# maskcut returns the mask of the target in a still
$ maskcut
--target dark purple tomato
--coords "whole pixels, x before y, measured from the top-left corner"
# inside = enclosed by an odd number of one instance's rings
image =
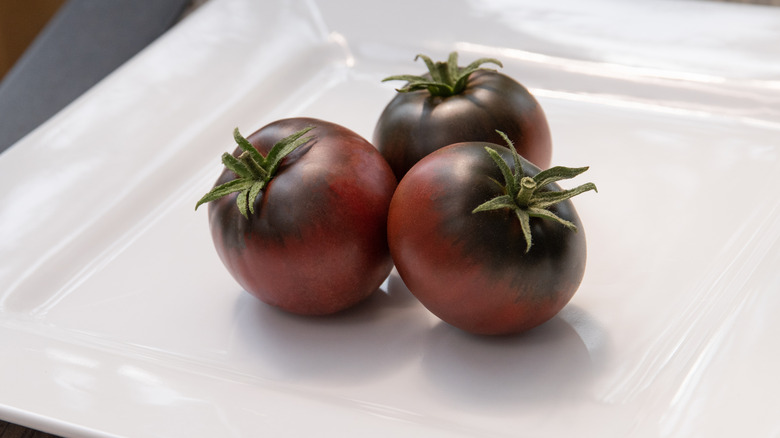
[[[274,122],[253,133],[246,139],[262,156],[257,162],[270,161],[280,150],[279,144],[297,141],[296,147],[280,160],[268,181],[255,186],[254,179],[261,181],[265,173],[252,168],[258,166],[249,162],[247,156],[253,155],[238,148],[232,155],[236,160],[223,156],[223,161],[240,161],[244,165],[233,165],[250,183],[242,184],[236,171],[225,169],[214,186],[236,183],[235,191],[212,200],[205,197],[200,203],[209,202],[209,220],[213,241],[220,258],[230,273],[244,289],[264,302],[296,314],[317,315],[333,313],[355,305],[377,290],[393,267],[386,240],[386,221],[389,203],[397,183],[389,166],[370,143],[349,129],[321,120],[305,118],[293,118]],[[242,139],[236,130],[238,143],[242,145]]]
[[[480,142],[468,142],[448,146],[431,153],[416,164],[398,185],[390,206],[388,221],[388,236],[391,253],[400,276],[408,288],[426,308],[447,323],[476,334],[508,334],[522,332],[549,320],[569,302],[582,280],[586,262],[586,243],[581,221],[569,197],[596,187],[589,183],[572,190],[562,190],[555,181],[571,177],[586,170],[557,167],[544,172],[506,147]],[[497,165],[496,156],[504,162],[506,173]],[[515,178],[519,163],[523,178]],[[506,188],[508,176],[514,180],[512,187]],[[488,153],[486,147],[496,153]]]
[[[503,131],[514,143],[520,155],[541,168],[549,167],[552,155],[552,144],[550,130],[543,109],[531,93],[522,85],[507,75],[491,70],[481,69],[478,65],[490,62],[500,65],[499,61],[492,59],[481,59],[466,67],[457,67],[457,54],[453,53],[447,62],[434,63],[421,54],[429,68],[429,73],[422,76],[392,76],[384,80],[407,80],[409,85],[400,89],[381,114],[375,127],[372,141],[389,163],[399,181],[408,170],[419,160],[435,150],[454,143],[470,141],[480,141],[503,144],[502,138],[495,131]],[[452,74],[447,73],[454,65],[457,70]]]

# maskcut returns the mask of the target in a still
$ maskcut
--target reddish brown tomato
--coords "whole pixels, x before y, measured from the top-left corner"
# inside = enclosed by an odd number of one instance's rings
[[[246,138],[265,156],[277,141],[311,125],[312,139],[284,158],[277,173],[254,201],[254,214],[243,217],[236,205],[237,192],[209,203],[209,218],[212,237],[219,256],[228,270],[243,288],[264,302],[293,313],[311,315],[334,313],[356,304],[377,290],[392,268],[386,237],[386,222],[388,207],[396,182],[390,168],[373,146],[357,134],[339,125],[315,119],[295,118],[271,123]],[[236,174],[226,169],[217,181],[217,186],[236,178]]]
[[[471,74],[463,91],[457,94],[444,97],[431,95],[427,90],[421,90],[399,93],[394,97],[381,114],[373,134],[373,143],[387,160],[399,180],[416,162],[435,150],[454,143],[470,141],[481,141],[499,144],[505,143],[495,130],[503,131],[514,143],[519,154],[541,168],[549,167],[552,155],[552,144],[549,126],[542,107],[524,86],[502,73],[486,70],[480,70]]]
[[[570,200],[552,206],[549,210],[579,228],[577,233],[556,222],[532,217],[530,222],[533,239],[529,252],[518,218],[510,211],[471,212],[480,204],[503,193],[496,181],[501,181],[502,174],[485,150],[485,145],[494,148],[514,168],[509,148],[483,143],[462,143],[449,146],[432,153],[416,164],[398,185],[389,209],[388,236],[391,253],[399,274],[409,289],[425,307],[447,323],[476,334],[510,334],[524,331],[539,325],[556,315],[573,296],[583,277],[586,259],[586,244],[581,222]],[[540,171],[537,167],[523,159],[523,170],[531,177]],[[549,190],[562,190],[554,183],[548,186]]]

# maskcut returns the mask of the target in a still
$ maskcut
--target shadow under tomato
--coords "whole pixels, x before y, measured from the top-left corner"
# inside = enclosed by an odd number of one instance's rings
[[[495,337],[472,335],[444,323],[437,324],[428,334],[424,348],[423,365],[425,375],[436,391],[445,396],[445,401],[466,408],[492,411],[515,408],[519,405],[537,405],[541,403],[586,398],[596,372],[593,359],[585,343],[576,330],[562,315],[563,312],[544,324],[520,335]],[[582,317],[583,312],[577,310]]]
[[[420,334],[425,332],[429,325],[422,308],[404,288],[398,286],[399,278],[393,272],[383,287],[357,306],[332,315],[314,317],[294,315],[265,304],[245,292],[236,301],[236,338],[245,360],[252,361],[254,366],[263,370],[263,376],[283,380],[306,381],[321,380],[330,384],[356,383],[396,369],[404,363],[421,354],[422,342]]]

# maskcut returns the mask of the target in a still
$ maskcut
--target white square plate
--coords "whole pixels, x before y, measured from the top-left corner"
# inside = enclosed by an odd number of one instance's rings
[[[780,43],[780,9],[693,1],[405,1],[388,2],[211,0],[177,27],[0,157],[0,418],[59,434],[85,436],[574,436],[776,436],[780,431],[780,381],[777,377],[780,293]],[[233,148],[231,132],[237,126],[247,133],[283,116],[314,116],[345,125],[370,139],[378,115],[396,91],[382,77],[422,71],[417,52],[440,59],[457,49],[464,63],[485,55],[502,59],[505,72],[530,88],[546,110],[553,134],[554,164],[592,167],[581,179],[595,182],[600,190],[574,199],[588,235],[589,257],[585,279],[571,303],[555,319],[524,335],[507,338],[475,338],[439,322],[414,299],[394,272],[372,299],[354,309],[329,318],[298,318],[267,307],[241,290],[224,270],[211,244],[205,210],[192,211],[196,200],[210,188],[220,170],[219,154]]]

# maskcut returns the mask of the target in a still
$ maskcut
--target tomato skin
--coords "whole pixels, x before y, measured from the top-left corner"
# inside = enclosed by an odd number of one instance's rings
[[[398,180],[421,158],[442,147],[459,142],[476,141],[504,144],[496,129],[504,132],[514,143],[519,154],[541,168],[549,167],[552,155],[552,143],[550,130],[543,109],[526,88],[508,76],[494,71],[480,70],[471,74],[465,89],[461,94],[445,97],[432,96],[426,89],[396,94],[380,115],[371,140],[391,166]]]
[[[283,160],[277,174],[255,200],[255,213],[246,218],[240,213],[236,205],[237,192],[209,203],[209,218],[212,237],[220,258],[230,273],[244,289],[266,303],[296,314],[317,315],[333,313],[355,305],[377,290],[393,268],[386,240],[386,220],[389,203],[397,183],[388,165],[371,144],[357,134],[341,126],[316,119],[294,118],[272,122],[246,138],[265,156],[277,141],[308,126],[315,126],[310,133],[315,139],[295,150]],[[225,170],[217,181],[218,185],[236,178],[233,172]]]
[[[553,317],[569,302],[583,278],[586,259],[586,243],[581,221],[569,199],[553,206],[549,210],[576,225],[578,232],[574,232],[554,221],[531,218],[533,243],[528,253],[520,224],[514,214],[506,210],[472,213],[473,209],[490,198],[503,194],[501,187],[489,178],[501,181],[501,173],[483,148],[489,145],[511,163],[511,152],[506,148],[485,143],[471,142],[451,145],[428,155],[413,167],[399,184],[391,202],[388,219],[388,236],[390,248],[397,269],[405,284],[426,308],[447,323],[472,333],[493,335],[518,333],[539,325]],[[523,165],[526,175],[533,176],[540,170],[526,161]],[[551,184],[552,190],[561,190],[557,184]]]

